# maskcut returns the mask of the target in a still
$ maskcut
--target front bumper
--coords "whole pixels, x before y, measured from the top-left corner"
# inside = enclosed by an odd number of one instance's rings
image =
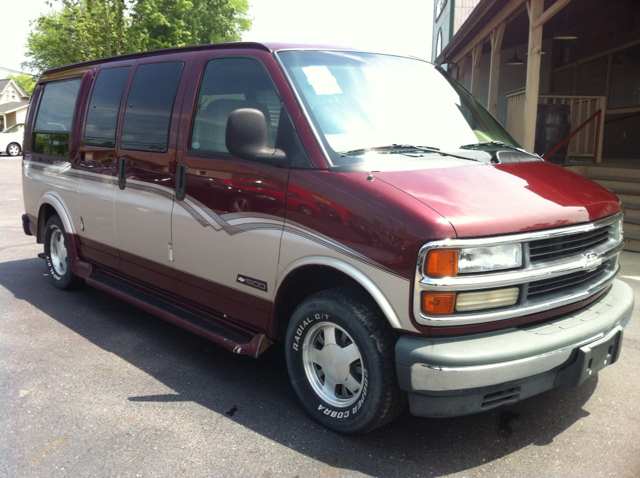
[[[632,289],[626,284],[616,279],[607,293],[584,309],[541,325],[527,326],[474,335],[445,338],[401,337],[396,346],[397,372],[401,388],[408,392],[411,411],[414,415],[435,417],[465,415],[491,409],[503,404],[515,402],[558,386],[576,386],[605,366],[615,362],[619,356],[623,329],[631,318],[634,302]]]

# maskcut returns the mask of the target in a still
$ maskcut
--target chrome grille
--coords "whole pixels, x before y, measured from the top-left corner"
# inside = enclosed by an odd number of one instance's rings
[[[590,250],[608,241],[612,225],[590,231],[577,233],[569,235],[534,241],[529,243],[529,257],[532,264],[543,262],[582,253]]]
[[[581,271],[549,279],[531,282],[529,285],[527,296],[528,299],[533,298],[542,294],[546,294],[559,291],[569,290],[580,284],[595,278],[602,273],[609,267],[609,263],[606,263],[591,271]]]

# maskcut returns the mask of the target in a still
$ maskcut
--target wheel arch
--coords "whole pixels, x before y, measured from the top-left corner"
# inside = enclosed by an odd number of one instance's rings
[[[48,220],[53,214],[57,214],[63,223],[66,233],[75,233],[69,212],[63,200],[56,192],[48,191],[42,196],[38,208],[37,237],[37,243],[43,243],[44,239],[44,232],[45,226]]]
[[[311,257],[296,262],[289,267],[285,276],[280,278],[278,288],[276,292],[272,326],[270,332],[274,336],[280,338],[284,337],[291,315],[295,309],[304,299],[317,292],[337,287],[343,287],[358,290],[362,293],[368,295],[378,306],[394,329],[402,328],[400,319],[386,296],[378,286],[363,272],[351,265],[332,258],[322,257]]]
[[[6,146],[5,150],[9,155],[9,150],[10,146],[15,144],[19,149],[20,152],[22,152],[22,146],[19,142],[15,141],[10,141]]]

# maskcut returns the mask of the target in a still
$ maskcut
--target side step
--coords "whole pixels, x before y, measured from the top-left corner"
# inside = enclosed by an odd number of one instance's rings
[[[190,312],[175,306],[153,296],[98,273],[93,273],[86,278],[87,284],[132,304],[165,320],[184,328],[213,342],[237,354],[243,354],[256,358],[271,345],[271,341],[263,334],[258,334],[250,339],[223,328]]]

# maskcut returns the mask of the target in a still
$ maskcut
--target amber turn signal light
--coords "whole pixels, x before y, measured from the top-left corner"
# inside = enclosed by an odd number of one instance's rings
[[[422,310],[425,314],[432,315],[449,315],[453,313],[456,299],[456,292],[422,292]]]
[[[454,249],[443,249],[441,250],[433,250],[428,253],[426,265],[426,275],[433,277],[448,277],[456,276],[458,272],[458,251]]]

